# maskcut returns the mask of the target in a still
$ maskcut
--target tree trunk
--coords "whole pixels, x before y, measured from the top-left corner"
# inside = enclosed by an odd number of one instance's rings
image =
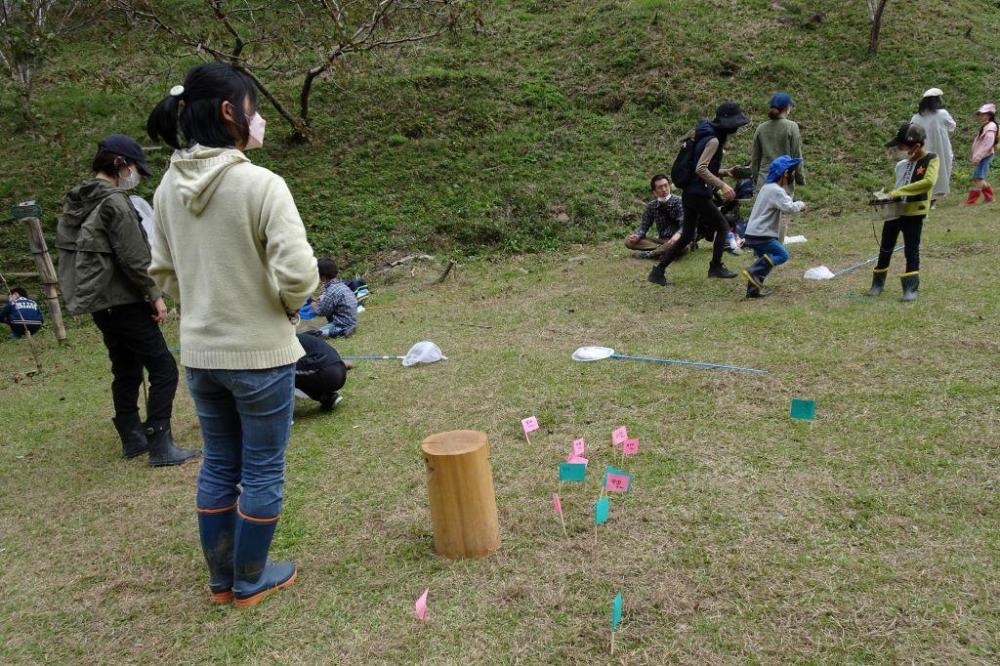
[[[878,4],[871,16],[871,27],[869,49],[869,54],[877,54],[879,46],[879,42],[884,10],[889,0],[878,0]]]

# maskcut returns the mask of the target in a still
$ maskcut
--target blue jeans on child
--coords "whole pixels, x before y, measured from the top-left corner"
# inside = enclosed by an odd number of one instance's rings
[[[261,370],[231,370],[186,368],[186,381],[196,407],[204,442],[203,461],[197,484],[197,506],[202,509],[217,509],[233,506],[238,500],[240,513],[254,518],[267,519],[278,517],[282,507],[286,447],[290,433],[294,400],[294,364]]]
[[[746,270],[757,282],[757,286],[761,285],[773,267],[783,264],[788,260],[789,254],[786,248],[776,238],[757,236],[746,236],[746,242],[753,251],[757,261]]]
[[[976,167],[972,176],[974,180],[985,180],[989,173],[990,167],[995,155],[990,155],[979,162]]]
[[[318,330],[322,332],[323,336],[329,338],[346,337],[352,334],[356,328],[352,326],[348,327],[342,326],[332,322],[322,326]]]

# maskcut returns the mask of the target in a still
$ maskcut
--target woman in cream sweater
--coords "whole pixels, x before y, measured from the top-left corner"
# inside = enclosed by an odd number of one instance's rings
[[[286,447],[291,429],[295,361],[305,354],[295,335],[296,312],[319,283],[316,261],[292,196],[282,177],[251,163],[243,151],[263,145],[264,121],[257,112],[257,100],[251,78],[226,64],[208,63],[189,70],[183,86],[175,86],[151,113],[146,128],[153,139],[161,139],[175,149],[168,169],[154,196],[154,238],[150,274],[161,289],[178,300],[181,307],[180,344],[187,385],[197,408],[204,444],[204,460],[197,484],[197,506],[202,547],[209,569],[212,601],[242,606],[256,604],[265,596],[294,582],[297,570],[290,561],[271,563],[266,559],[282,506]]]

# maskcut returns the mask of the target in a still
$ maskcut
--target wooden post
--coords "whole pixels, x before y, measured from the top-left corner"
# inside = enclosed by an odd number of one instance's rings
[[[53,327],[57,340],[62,341],[66,339],[66,332],[63,322],[58,296],[58,279],[46,243],[39,218],[35,217],[25,217],[23,220],[27,228],[30,248],[45,292]]]
[[[463,430],[434,434],[422,441],[422,449],[428,476],[428,488],[436,551],[442,556],[452,559],[484,557],[498,549],[500,542],[494,487],[489,459],[489,444],[486,433]]]

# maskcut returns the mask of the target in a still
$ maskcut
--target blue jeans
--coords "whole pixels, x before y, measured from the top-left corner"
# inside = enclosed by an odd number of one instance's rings
[[[354,331],[354,327],[344,326],[332,322],[322,326],[319,329],[326,338],[345,337],[351,335]]]
[[[995,155],[990,155],[979,162],[976,167],[972,176],[974,180],[985,180],[989,173],[990,167]]]
[[[748,268],[747,272],[762,284],[773,267],[783,264],[788,260],[789,254],[786,248],[775,238],[755,236],[747,236],[746,241],[753,251],[758,260]]]
[[[241,513],[252,518],[267,519],[278,517],[282,507],[286,447],[290,433],[294,400],[294,364],[262,370],[229,370],[185,368],[186,381],[196,407],[204,442],[203,461],[197,484],[197,506],[201,509],[220,509],[238,504]]]

